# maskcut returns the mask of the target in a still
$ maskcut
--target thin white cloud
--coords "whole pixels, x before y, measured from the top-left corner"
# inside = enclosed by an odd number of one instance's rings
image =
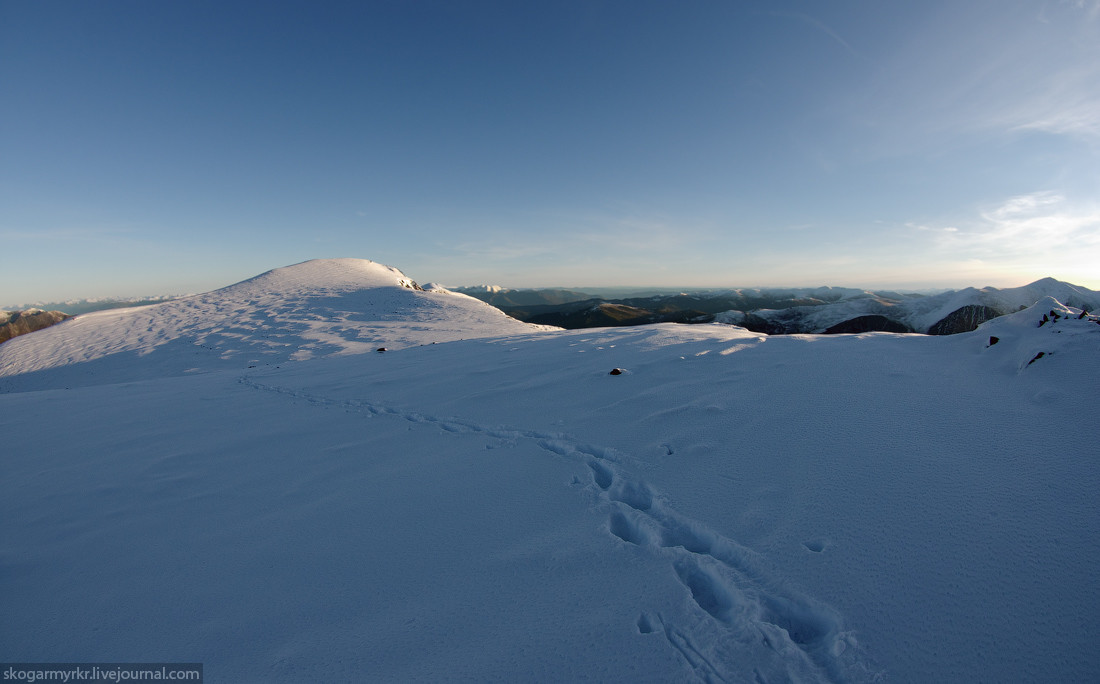
[[[1095,280],[1095,264],[1100,263],[1100,206],[1072,203],[1060,192],[1042,191],[1013,197],[979,211],[971,219],[946,225],[910,224],[911,229],[932,236],[932,248],[942,262],[978,265],[986,272],[1010,273],[1015,272],[1043,276],[1087,278],[1086,285]]]
[[[1041,12],[993,3],[945,3],[937,16],[933,13],[911,31],[909,42],[898,45],[882,62],[861,96],[849,100],[853,118],[888,137],[877,145],[906,150],[927,148],[978,134],[1009,135],[1029,130],[1071,137],[1093,144],[1100,144],[1100,2],[1046,4]]]
[[[1029,105],[1011,113],[1018,123],[1007,126],[1011,130],[1036,130],[1061,135],[1067,135],[1100,142],[1100,83],[1090,82],[1097,80],[1097,74],[1086,74],[1079,82],[1052,90],[1045,97],[1032,101]],[[1011,119],[1005,123],[1011,124]]]
[[[982,216],[986,221],[1001,225],[1010,224],[1021,218],[1033,217],[1041,209],[1048,207],[1054,207],[1065,203],[1065,197],[1061,194],[1049,191],[1042,191],[1024,195],[1013,197],[990,209],[982,212]]]
[[[776,11],[771,13],[774,16],[792,19],[803,22],[810,25],[828,36],[841,46],[849,53],[854,56],[860,56],[848,42],[829,26],[815,17],[799,12]]]

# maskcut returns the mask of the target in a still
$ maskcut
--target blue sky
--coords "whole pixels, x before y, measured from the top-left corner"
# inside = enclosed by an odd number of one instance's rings
[[[1100,290],[1100,1],[752,2],[386,2],[0,1],[0,303],[204,291],[308,258],[354,256],[392,264],[420,281],[513,286],[659,285],[688,286],[828,285],[909,287],[1016,286],[1047,275]]]

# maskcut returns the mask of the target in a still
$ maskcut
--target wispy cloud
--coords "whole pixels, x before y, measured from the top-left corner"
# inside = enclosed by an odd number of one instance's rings
[[[774,16],[792,19],[798,21],[808,24],[828,36],[853,56],[860,56],[848,42],[829,26],[815,17],[800,12],[778,11],[770,13]]]
[[[1086,204],[1074,204],[1059,192],[1042,191],[1013,197],[975,212],[976,216],[946,224],[910,224],[910,228],[919,233],[931,236],[933,250],[938,253],[941,261],[960,263],[982,264],[985,271],[1015,272],[1042,275],[1087,277],[1091,281],[1095,281],[1095,264],[1100,263],[1100,207]]]
[[[930,16],[922,25],[914,27],[910,41],[899,45],[882,62],[861,97],[850,100],[854,118],[889,136],[882,144],[908,149],[947,144],[958,138],[969,139],[975,135],[1010,135],[1029,130],[1070,137],[1092,144],[1100,144],[1100,1],[1046,4],[1041,12],[993,3],[947,3],[940,16]]]
[[[1096,21],[1100,20],[1100,0],[1063,0],[1076,9],[1084,12],[1088,21]]]
[[[1039,97],[1033,97],[1007,110],[1001,118],[1009,130],[1036,130],[1061,135],[1068,135],[1100,143],[1100,64],[1092,66],[1066,70],[1051,80]]]
[[[1094,248],[1100,244],[1100,210],[1095,207],[1073,207],[1062,194],[1046,191],[1011,198],[980,213],[980,221],[970,230],[956,232],[956,239],[962,243],[989,251],[1012,253],[1066,249]]]

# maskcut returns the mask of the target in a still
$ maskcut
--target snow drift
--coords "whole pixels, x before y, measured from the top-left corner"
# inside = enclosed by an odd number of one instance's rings
[[[569,331],[535,330],[465,296],[417,291],[402,274],[370,262],[336,259],[293,266],[180,304],[78,318],[0,346],[0,426],[5,435],[0,488],[0,574],[6,605],[0,616],[0,661],[201,661],[217,681],[809,681],[1086,681],[1100,668],[1097,492],[1100,464],[1091,430],[1100,344],[1097,320],[1053,298],[951,338],[893,334],[770,337],[727,325],[672,325]]]

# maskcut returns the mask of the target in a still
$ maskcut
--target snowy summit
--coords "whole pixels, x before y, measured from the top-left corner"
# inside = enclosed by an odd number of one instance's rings
[[[1100,452],[1088,428],[1097,407],[1100,331],[1096,316],[1051,297],[956,336],[891,334],[765,336],[729,324],[660,325],[566,331],[525,325],[470,297],[417,284],[395,269],[364,260],[338,259],[299,263],[214,292],[143,307],[84,314],[0,345],[0,426],[5,435],[0,482],[0,662],[202,662],[209,681],[546,681],[859,682],[1088,681],[1100,670],[1100,581],[1096,580]]]
[[[373,351],[381,345],[391,349],[453,340],[535,330],[468,296],[439,290],[426,291],[397,269],[363,259],[318,259],[274,270],[215,291],[142,307],[106,310],[82,315],[42,332],[32,340],[16,339],[0,348],[0,376],[21,376],[29,371],[53,371],[53,377],[64,377],[69,385],[203,371],[221,367],[268,366],[291,360]]]

